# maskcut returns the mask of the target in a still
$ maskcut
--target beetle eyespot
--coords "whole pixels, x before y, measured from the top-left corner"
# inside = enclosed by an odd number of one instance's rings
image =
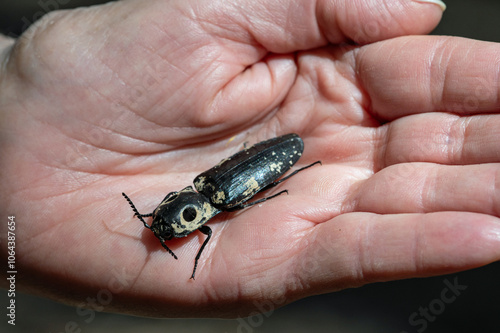
[[[183,210],[182,215],[183,219],[187,222],[190,222],[196,219],[197,214],[197,210],[195,208],[191,207],[188,207]]]

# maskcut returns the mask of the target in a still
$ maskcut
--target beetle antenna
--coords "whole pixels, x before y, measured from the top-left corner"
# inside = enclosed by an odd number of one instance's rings
[[[134,211],[134,215],[143,223],[146,228],[151,229],[149,225],[144,221],[143,216],[152,216],[149,214],[143,215],[139,213],[135,206],[131,200],[126,194],[122,192],[122,194],[124,197],[126,199],[133,210]]]

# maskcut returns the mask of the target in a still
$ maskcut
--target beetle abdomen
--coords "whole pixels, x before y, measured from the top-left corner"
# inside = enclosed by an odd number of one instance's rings
[[[264,141],[241,151],[228,158],[223,160],[216,166],[202,173],[195,178],[194,183],[196,190],[209,198],[213,205],[222,210],[228,210],[245,202],[267,186],[274,182],[290,169],[300,158],[304,148],[302,139],[296,134],[290,134]]]

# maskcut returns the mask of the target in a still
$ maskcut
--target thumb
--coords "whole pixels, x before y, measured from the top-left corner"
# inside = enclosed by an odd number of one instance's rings
[[[244,29],[250,32],[255,40],[268,51],[282,53],[311,49],[330,43],[354,42],[360,44],[365,44],[400,36],[407,35],[426,34],[433,30],[439,22],[446,7],[442,1],[436,0],[369,0],[360,2],[356,1],[328,0],[305,0],[285,1],[277,3],[273,0],[247,1],[244,18],[239,19],[235,16]],[[232,7],[242,8],[241,5]]]

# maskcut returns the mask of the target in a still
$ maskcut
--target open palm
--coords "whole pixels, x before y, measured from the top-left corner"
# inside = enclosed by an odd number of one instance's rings
[[[2,73],[0,100],[4,117],[2,124],[2,212],[16,215],[19,279],[23,289],[89,307],[88,298],[96,298],[100,308],[156,316],[231,316],[245,314],[263,299],[279,306],[305,296],[380,281],[453,272],[486,264],[499,258],[499,152],[498,45],[456,38],[401,36],[429,32],[441,17],[438,7],[415,3],[382,15],[367,3],[362,9],[344,3],[347,22],[328,1],[293,1],[278,5],[264,0],[243,2],[184,2],[176,7],[165,1],[130,1],[48,15],[16,43]],[[120,192],[126,192],[142,214],[151,213],[167,193],[191,185],[195,176],[248,145],[292,131],[302,136],[306,148],[297,168],[321,159],[322,165],[305,170],[268,193],[287,189],[290,193],[242,211],[219,214],[208,223],[214,233],[201,258],[195,281],[189,280],[195,255],[206,237],[199,232],[167,243],[180,259],[171,258],[151,232],[138,221]],[[379,34],[369,34],[361,28],[367,22],[376,26]]]

